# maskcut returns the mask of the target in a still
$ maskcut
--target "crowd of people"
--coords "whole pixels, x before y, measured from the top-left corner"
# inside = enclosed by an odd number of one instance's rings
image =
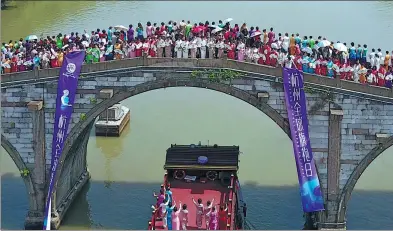
[[[246,23],[231,25],[232,18],[227,20],[209,23],[208,21],[193,24],[189,21],[171,22],[158,24],[147,22],[145,27],[139,22],[136,27],[132,25],[110,27],[106,29],[80,33],[61,34],[39,38],[33,35],[17,41],[11,41],[2,44],[2,72],[6,73],[30,70],[34,68],[52,68],[61,66],[65,55],[69,52],[80,50],[86,50],[85,63],[91,63],[145,56],[154,57],[193,58],[225,58],[277,67],[281,66],[300,69],[304,72],[368,84],[391,88],[393,76],[393,52],[372,49],[369,53],[367,45],[356,45],[353,41],[349,44],[338,42],[334,43],[321,36],[315,39],[311,36],[303,36],[285,33],[276,35],[273,28],[260,30],[260,27],[248,27]]]
[[[185,230],[189,227],[188,210],[187,204],[183,204],[179,201],[178,207],[173,199],[172,192],[169,186],[166,187],[162,186],[159,195],[153,194],[157,199],[156,205],[151,207],[155,210],[156,218],[157,218],[162,220],[163,228],[167,228],[169,230]],[[196,202],[194,198],[192,198],[192,202],[196,207],[196,226],[199,230],[203,229],[203,222],[206,226],[206,230],[225,230],[227,223],[227,213],[228,207],[221,205],[218,212],[216,204],[214,206],[214,199],[206,202],[206,205],[204,205],[202,199],[199,198]]]

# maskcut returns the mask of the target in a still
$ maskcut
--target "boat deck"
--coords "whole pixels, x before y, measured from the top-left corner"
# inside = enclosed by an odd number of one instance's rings
[[[219,181],[213,182],[209,181],[205,183],[195,182],[188,183],[183,181],[177,180],[173,180],[170,183],[174,202],[176,202],[177,207],[180,202],[187,205],[189,213],[189,223],[187,229],[192,230],[197,230],[196,221],[196,207],[193,202],[192,199],[198,200],[198,198],[201,198],[204,206],[208,200],[214,200],[214,205],[217,205],[217,209],[219,209],[219,205],[224,204],[228,201],[229,193],[230,190],[226,187],[222,186]],[[162,227],[162,221],[156,220],[156,230],[167,230]],[[202,228],[207,229],[204,220]]]

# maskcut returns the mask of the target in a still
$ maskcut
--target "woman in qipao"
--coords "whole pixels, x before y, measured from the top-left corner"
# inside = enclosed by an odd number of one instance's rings
[[[227,45],[227,53],[228,59],[230,59],[234,60],[235,58],[235,51],[236,47],[234,43],[231,42],[231,39],[230,39]]]
[[[165,43],[165,49],[164,47],[165,51],[165,57],[170,58],[168,57],[173,57],[172,54],[172,45],[173,43],[171,38],[169,34],[166,36]]]
[[[377,85],[381,87],[384,87],[385,85],[386,68],[386,67],[381,65],[378,71]]]
[[[203,218],[204,214],[204,205],[202,204],[202,200],[200,197],[196,202],[193,197],[192,200],[194,204],[196,207],[196,225],[198,229],[202,229]]]
[[[172,217],[170,218],[172,218],[171,222],[172,230],[180,230],[180,214],[182,206],[181,202],[179,202],[179,208],[181,209],[179,209],[175,206],[173,209]],[[169,224],[168,227],[169,229]]]
[[[172,218],[173,220],[172,215],[176,204],[174,202],[173,207],[171,202],[170,201],[166,209],[167,222],[167,226],[168,230],[172,230],[173,227]]]
[[[240,40],[237,46],[238,56],[238,61],[244,61],[245,51],[245,44]]]
[[[334,77],[334,72],[333,68],[334,64],[332,60],[330,59],[329,59],[326,65],[327,69],[327,76],[330,77]]]
[[[392,67],[389,67],[389,69],[386,75],[385,80],[385,87],[390,88],[392,88],[393,72]]]
[[[185,204],[183,204],[182,208],[179,215],[180,221],[180,226],[181,230],[187,230],[188,222],[188,213],[189,213],[187,209],[187,205]]]
[[[217,230],[219,225],[218,222],[219,224],[219,215],[216,209],[216,206],[212,207],[210,211],[206,214],[210,219],[209,224],[209,230]]]

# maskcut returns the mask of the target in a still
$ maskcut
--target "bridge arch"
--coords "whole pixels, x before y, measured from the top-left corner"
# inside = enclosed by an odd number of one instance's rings
[[[19,172],[28,169],[22,158],[20,154],[17,150],[6,137],[2,134],[1,135],[1,145],[12,159],[19,171]],[[26,187],[28,200],[29,204],[30,210],[38,208],[38,202],[35,198],[36,192],[33,181],[32,177],[32,173],[30,172],[26,177],[22,177],[23,180]]]
[[[353,191],[355,187],[357,182],[366,169],[370,166],[370,164],[386,150],[393,145],[393,136],[390,136],[387,140],[377,146],[368,153],[360,162],[354,170],[348,180],[343,189],[338,205],[338,222],[344,222],[345,220],[347,211],[347,207]]]
[[[168,79],[151,81],[139,84],[126,90],[121,90],[117,92],[110,98],[99,103],[87,113],[85,119],[74,126],[70,132],[65,143],[63,152],[58,167],[59,171],[56,175],[54,191],[56,191],[58,182],[63,169],[63,167],[68,155],[70,155],[69,151],[73,148],[75,141],[80,139],[80,135],[84,133],[85,129],[104,111],[111,106],[133,96],[146,92],[159,89],[171,87],[190,87],[203,88],[213,90],[232,96],[248,103],[264,113],[269,117],[290,137],[290,128],[287,120],[283,117],[274,109],[266,103],[259,99],[256,94],[252,94],[228,84],[212,82],[204,79],[178,78],[170,78]]]

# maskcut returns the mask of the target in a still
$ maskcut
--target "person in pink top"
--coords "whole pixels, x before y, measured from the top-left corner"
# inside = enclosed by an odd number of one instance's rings
[[[214,206],[209,213],[205,214],[208,215],[210,217],[209,228],[209,230],[217,230],[218,228],[218,213],[215,206]]]
[[[179,215],[180,221],[180,226],[181,230],[187,230],[188,222],[188,214],[187,205],[185,204],[183,204],[182,208]]]
[[[153,33],[153,31],[154,27],[152,26],[150,20],[148,23],[147,21],[146,28],[146,33],[147,37],[150,37]]]
[[[275,34],[272,27],[271,29],[270,27],[270,32],[268,34],[268,43],[269,45],[273,43],[275,40]]]
[[[200,197],[196,202],[193,197],[192,200],[196,207],[196,225],[198,229],[202,229],[203,218],[204,212],[204,206],[202,202],[202,200]]]
[[[172,217],[172,230],[180,230],[180,214],[182,210],[182,205],[180,201],[179,204],[179,208],[181,209],[179,209],[175,206],[173,210]]]
[[[204,209],[205,214],[205,218],[206,228],[208,231],[210,228],[209,224],[210,222],[210,212],[213,206],[214,201],[214,197],[212,200],[213,201],[207,201],[206,206]]]

